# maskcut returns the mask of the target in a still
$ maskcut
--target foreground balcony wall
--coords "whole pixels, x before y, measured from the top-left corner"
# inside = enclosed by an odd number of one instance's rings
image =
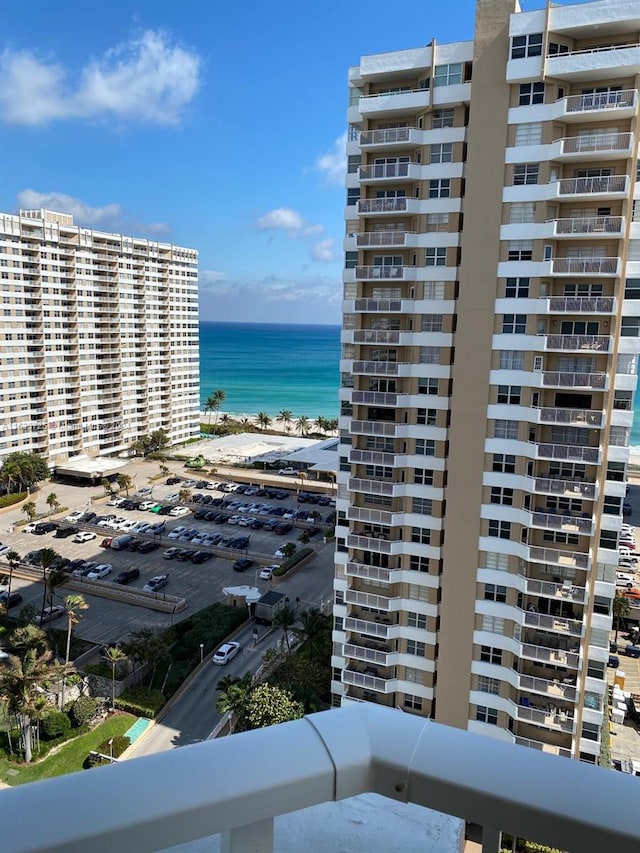
[[[41,851],[106,853],[115,850],[152,851],[227,831],[224,848],[229,851],[273,851],[273,817],[319,804],[370,792],[451,814],[484,827],[483,853],[497,853],[499,830],[579,853],[614,850],[618,853],[636,853],[640,845],[640,828],[637,821],[637,779],[444,726],[398,711],[362,704],[312,715],[302,720],[209,742],[2,792],[10,818],[3,834],[2,853]]]

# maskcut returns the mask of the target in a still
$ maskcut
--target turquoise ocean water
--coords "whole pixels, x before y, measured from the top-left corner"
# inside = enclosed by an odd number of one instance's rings
[[[310,417],[338,417],[338,400],[340,347],[338,326],[201,322],[200,327],[200,375],[202,408],[208,395],[217,388],[224,389],[227,396],[221,410],[236,413],[254,414],[262,410],[274,417],[283,408],[290,409],[295,417],[302,415]],[[635,415],[630,444],[640,454],[640,393],[635,400]]]
[[[340,327],[323,325],[261,324],[200,322],[200,367],[201,409],[209,394],[220,388],[227,393],[221,409],[231,413],[254,414],[262,410],[273,417],[282,409],[289,409],[295,418],[300,416],[336,418],[339,410],[338,393],[339,385]]]

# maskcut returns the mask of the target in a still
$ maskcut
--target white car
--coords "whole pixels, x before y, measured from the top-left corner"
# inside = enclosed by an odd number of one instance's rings
[[[264,567],[261,571],[259,575],[260,579],[270,580],[273,578],[273,574],[275,569],[280,568],[276,565],[272,565]]]
[[[212,658],[212,662],[217,665],[225,665],[237,655],[241,647],[238,642],[230,642],[222,645],[214,654]]]
[[[119,530],[124,533],[132,532],[138,523],[133,520],[129,519],[120,525]]]
[[[236,525],[239,523],[241,516],[237,515],[235,515],[228,518],[226,523],[232,525]]]
[[[152,577],[143,588],[143,590],[152,592],[156,592],[168,585],[168,574]]]
[[[82,519],[85,513],[80,510],[76,510],[65,517],[65,521],[73,523],[77,522]]]
[[[292,467],[286,467],[278,470],[278,475],[283,476],[289,476],[294,475],[298,473],[296,469]]]
[[[145,522],[141,521],[133,524],[129,532],[136,533],[144,533],[148,531],[153,525],[149,522]]]
[[[189,541],[194,545],[206,544],[208,538],[206,533],[200,533],[194,537]]]
[[[110,520],[107,526],[112,529],[117,530],[121,530],[122,526],[128,524],[128,519],[124,517],[117,517],[111,520]]]
[[[634,574],[630,573],[622,572],[616,572],[616,587],[620,587],[633,588],[635,585],[635,578]]]
[[[87,575],[88,579],[100,579],[105,577],[112,572],[112,564],[99,564]]]
[[[284,545],[279,548],[278,548],[274,554],[275,557],[280,558],[284,558],[285,554],[282,549],[283,549]],[[287,544],[294,544],[295,546],[295,543],[284,543]]]
[[[184,526],[176,526],[168,535],[168,539],[178,539],[182,534],[186,532],[187,528]]]
[[[10,550],[10,546],[0,543],[0,556],[7,554]]]
[[[126,498],[120,497],[114,497],[107,501],[107,505],[110,506],[116,507],[121,505],[121,504],[125,502]]]
[[[190,513],[190,509],[184,506],[177,506],[172,509],[169,513],[170,516],[175,517],[181,517]]]
[[[26,525],[22,530],[25,533],[32,533],[34,532],[37,525],[37,522],[31,522]]]
[[[154,487],[145,487],[140,489],[135,493],[134,497],[144,497],[148,496],[152,494],[152,488]]]
[[[165,503],[166,502],[170,502],[178,500],[180,494],[176,493],[172,493],[168,495],[164,498]]]
[[[44,608],[41,613],[33,617],[33,622],[37,625],[41,626],[63,616],[65,612],[65,608],[60,605],[49,606]]]
[[[71,540],[75,543],[82,543],[90,541],[96,538],[96,534],[92,532],[88,531],[81,531]]]
[[[140,510],[144,510],[145,511],[150,510],[154,505],[155,507],[156,502],[151,500],[147,500],[142,502],[139,507]]]

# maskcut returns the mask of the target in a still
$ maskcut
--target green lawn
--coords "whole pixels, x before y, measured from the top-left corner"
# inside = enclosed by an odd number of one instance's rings
[[[5,783],[14,786],[70,773],[81,770],[88,753],[96,748],[103,741],[114,736],[122,735],[135,723],[136,717],[130,714],[118,714],[103,722],[93,730],[65,744],[54,754],[39,762],[28,765],[11,762],[5,759],[0,759],[0,780]],[[16,775],[8,774],[7,770],[18,770]]]

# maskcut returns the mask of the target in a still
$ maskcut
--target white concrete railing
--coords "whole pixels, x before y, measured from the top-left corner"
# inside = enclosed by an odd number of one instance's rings
[[[221,833],[228,853],[272,853],[274,817],[327,802],[343,800],[368,792],[448,813],[483,827],[483,853],[498,853],[500,830],[568,851],[634,853],[640,848],[640,826],[637,820],[637,781],[631,777],[449,727],[394,710],[361,703],[351,707],[314,714],[297,721],[215,740],[3,792],[10,816],[3,833],[3,853],[102,853],[122,849],[145,853]],[[306,839],[306,845],[313,850],[313,839]]]

